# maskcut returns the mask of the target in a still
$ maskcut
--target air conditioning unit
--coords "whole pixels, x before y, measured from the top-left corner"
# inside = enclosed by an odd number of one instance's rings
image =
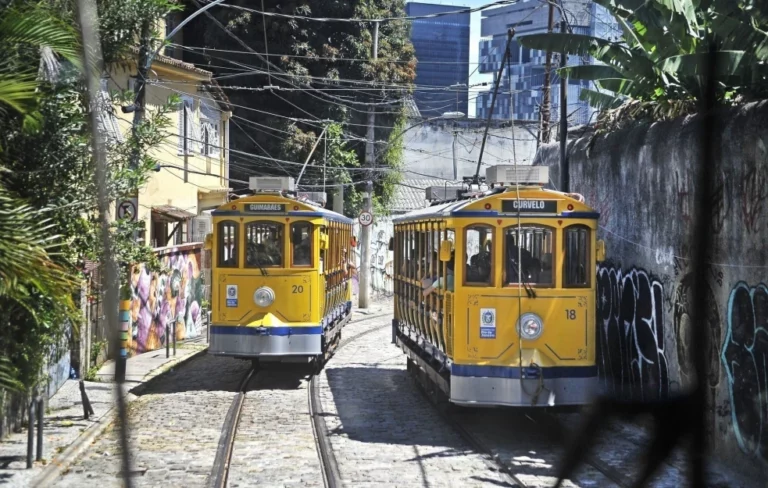
[[[303,199],[316,204],[322,207],[326,206],[327,200],[327,196],[325,192],[298,192],[298,198]]]
[[[486,181],[490,184],[507,184],[520,185],[525,184],[546,185],[549,181],[549,168],[546,166],[530,166],[498,165],[486,169]]]
[[[204,242],[207,234],[212,233],[212,217],[210,213],[204,213],[192,219],[191,220],[191,231],[190,238],[192,242]]]
[[[459,193],[464,188],[460,186],[432,186],[426,188],[425,192],[426,200],[431,202],[434,201],[438,201],[455,199],[459,197]]]
[[[291,177],[249,177],[249,188],[254,191],[295,191],[295,180]]]

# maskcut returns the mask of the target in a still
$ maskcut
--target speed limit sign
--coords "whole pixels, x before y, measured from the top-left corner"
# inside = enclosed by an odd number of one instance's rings
[[[359,218],[358,219],[360,224],[364,226],[368,226],[372,224],[373,222],[373,216],[370,212],[366,211],[364,211],[359,214]]]

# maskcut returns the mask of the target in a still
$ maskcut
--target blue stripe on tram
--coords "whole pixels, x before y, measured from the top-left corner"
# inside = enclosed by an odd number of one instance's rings
[[[451,368],[451,374],[456,376],[467,377],[482,377],[505,378],[519,379],[521,377],[521,367],[493,366],[463,365],[454,363]],[[542,367],[540,370],[543,375],[544,379],[567,378],[585,378],[597,376],[597,366],[574,366],[572,367]],[[522,370],[527,371],[532,369],[524,366]]]
[[[273,336],[308,335],[318,335],[322,334],[322,327],[318,326],[306,327],[267,327],[263,328],[238,326],[211,326],[211,334],[231,335],[254,336],[266,335]]]

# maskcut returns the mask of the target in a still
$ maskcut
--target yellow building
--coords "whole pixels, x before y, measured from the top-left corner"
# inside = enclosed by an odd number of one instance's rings
[[[198,227],[193,234],[192,220],[206,210],[215,208],[226,202],[229,189],[229,120],[231,114],[227,98],[212,77],[212,73],[180,60],[161,54],[154,59],[150,71],[150,81],[146,86],[146,106],[149,114],[165,103],[171,95],[178,95],[183,101],[170,116],[176,124],[167,129],[167,139],[151,153],[160,163],[160,171],[152,173],[149,181],[138,193],[138,219],[145,222],[144,242],[155,248],[201,241],[206,229]],[[109,68],[109,77],[102,80],[102,88],[111,93],[133,89],[137,71],[138,47],[132,60]],[[119,106],[115,106],[115,117],[106,123],[105,131],[113,137],[121,138],[131,130],[134,113],[123,113]]]

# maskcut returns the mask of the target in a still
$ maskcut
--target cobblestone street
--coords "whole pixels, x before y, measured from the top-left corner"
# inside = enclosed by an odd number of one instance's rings
[[[343,331],[342,345],[316,380],[321,400],[315,412],[323,418],[344,486],[378,487],[383,486],[515,486],[515,479],[528,488],[552,487],[563,451],[563,439],[556,439],[539,414],[503,409],[460,409],[451,417],[505,465],[512,477],[487,456],[478,452],[430,403],[407,373],[405,355],[391,342],[391,309],[386,305],[366,315],[359,312]],[[212,470],[225,419],[237,389],[252,363],[204,354],[151,383],[129,407],[132,476],[136,486],[204,486]],[[315,440],[309,406],[309,370],[306,366],[270,364],[258,371],[249,383],[231,457],[228,487],[260,486],[323,486],[322,467]],[[583,464],[565,487],[622,487],[627,476],[636,476],[643,446],[647,445],[647,433],[635,425],[613,423],[591,454],[600,466]],[[121,486],[117,429],[113,427],[99,437],[55,485],[61,487],[97,486],[101,488]],[[661,468],[651,487],[660,488],[681,486],[685,470],[685,456],[680,450]],[[710,468],[710,486],[734,486],[723,472]],[[563,428],[572,429],[580,419],[577,414],[557,416]]]
[[[263,370],[252,380],[247,394],[235,440],[229,476],[229,487],[264,486],[323,486],[323,479],[308,408],[308,376],[297,368],[291,368],[290,372]]]
[[[129,405],[129,431],[133,476],[135,486],[202,486],[211,471],[223,421],[239,383],[250,366],[249,362],[204,355],[160,379],[146,390],[142,396]],[[120,453],[116,429],[111,429],[98,439],[55,486],[68,487],[98,486],[102,488],[122,485],[118,477],[120,469]]]
[[[503,475],[495,471],[478,455],[443,421],[410,380],[405,368],[405,356],[391,342],[391,317],[382,317],[352,325],[345,329],[345,338],[364,332],[374,331],[354,340],[339,351],[320,376],[321,402],[342,479],[349,486],[509,486]]]

